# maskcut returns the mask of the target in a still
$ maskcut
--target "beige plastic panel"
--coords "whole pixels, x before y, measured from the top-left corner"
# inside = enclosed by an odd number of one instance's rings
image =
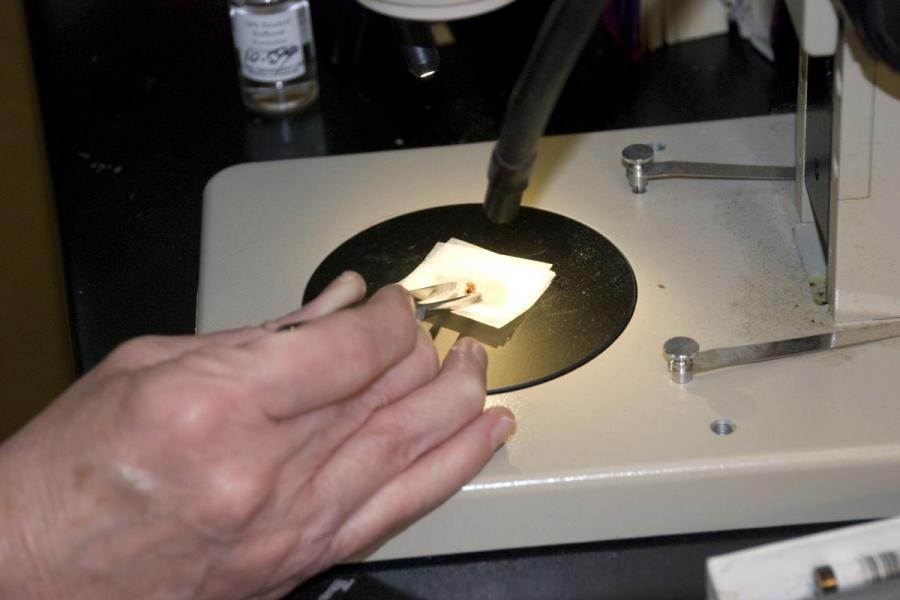
[[[865,51],[860,40],[851,34],[841,46],[840,55],[836,65],[833,109],[839,114],[838,135],[834,145],[839,157],[838,195],[840,199],[863,198],[870,196],[872,160],[873,128],[875,123],[876,72],[876,60]]]
[[[724,33],[728,31],[728,8],[724,3],[705,0],[644,0],[640,5],[642,42],[647,49],[652,51],[664,46]]]
[[[764,341],[827,331],[831,326],[827,308],[814,305],[790,232],[795,216],[792,182],[653,181],[643,196],[630,193],[620,161],[620,150],[629,143],[659,141],[668,145],[661,158],[790,164],[793,157],[793,115],[547,138],[542,141],[533,185],[526,202],[576,218],[607,235],[633,264],[639,288],[635,317],[618,341],[597,358],[561,378],[517,392],[490,397],[489,402],[508,406],[518,415],[519,432],[473,482],[444,505],[379,549],[371,558],[378,559],[793,523],[876,517],[900,513],[900,403],[896,402],[896,372],[900,359],[900,339],[842,350],[708,373],[684,387],[670,382],[661,353],[662,342],[675,335],[690,335],[707,347]],[[322,258],[349,236],[386,218],[429,206],[481,201],[491,143],[243,165],[229,169],[210,181],[205,200],[197,326],[204,331],[260,321],[296,307],[308,277]],[[731,418],[738,429],[726,438],[711,433],[711,421]]]
[[[835,146],[834,170],[837,176],[837,200],[832,201],[832,213],[836,218],[833,224],[830,265],[835,320],[842,323],[900,317],[900,236],[896,233],[900,220],[900,136],[900,74],[868,55],[860,43],[851,36],[841,47],[838,73],[843,73],[842,84],[836,92],[836,130],[842,134]]]
[[[803,50],[811,56],[829,56],[835,54],[838,43],[839,24],[833,3],[829,0],[786,0],[787,7]]]

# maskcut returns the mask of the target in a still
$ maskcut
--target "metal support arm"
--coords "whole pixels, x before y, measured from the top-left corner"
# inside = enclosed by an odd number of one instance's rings
[[[734,179],[757,180],[793,180],[795,176],[795,167],[760,165],[745,165],[676,161],[654,162],[654,148],[645,144],[633,144],[623,150],[622,159],[631,188],[634,193],[645,193],[650,179],[675,178]]]
[[[887,339],[900,336],[900,322],[896,322],[839,330],[829,333],[747,345],[712,349],[701,351],[697,342],[690,337],[674,337],[665,342],[663,351],[670,375],[674,382],[682,384],[690,382],[694,374],[721,368],[746,364],[808,353],[835,349]]]

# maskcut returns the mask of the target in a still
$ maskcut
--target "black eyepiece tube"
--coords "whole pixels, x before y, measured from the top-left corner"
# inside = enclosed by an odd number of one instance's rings
[[[516,217],[536,156],[536,145],[545,128],[553,109],[578,57],[594,30],[606,5],[608,0],[554,0],[543,22],[529,56],[510,97],[499,138],[493,152],[488,172],[488,186],[484,202],[485,213],[491,221],[502,224],[510,222]]]
[[[440,55],[432,34],[429,23],[396,19],[391,19],[392,26],[405,63],[409,72],[417,79],[428,79],[436,73],[440,64]]]

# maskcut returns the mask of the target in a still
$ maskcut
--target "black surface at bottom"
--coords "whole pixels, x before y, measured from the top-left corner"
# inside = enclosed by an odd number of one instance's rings
[[[414,270],[436,243],[456,238],[502,254],[551,263],[556,276],[550,286],[532,308],[500,330],[451,314],[440,314],[429,319],[434,328],[443,327],[480,340],[488,347],[488,393],[508,391],[543,382],[571,371],[599,354],[613,343],[626,327],[634,311],[637,295],[636,281],[631,266],[619,250],[601,234],[583,224],[552,212],[523,207],[515,221],[505,225],[494,224],[485,217],[480,204],[465,204],[432,208],[405,214],[377,224],[344,242],[326,258],[312,276],[305,292],[304,302],[314,298],[332,280],[345,270],[352,269],[363,274],[370,291],[400,280]]]
[[[333,600],[528,600],[562,599],[571,600],[700,600],[706,597],[706,560],[710,557],[855,524],[843,522],[680,535],[508,550],[448,556],[440,556],[336,566],[322,573],[294,590],[285,600],[329,599]]]

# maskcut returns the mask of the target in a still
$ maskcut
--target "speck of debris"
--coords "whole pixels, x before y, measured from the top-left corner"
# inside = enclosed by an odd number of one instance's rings
[[[662,289],[666,289],[666,286],[664,284],[658,283],[658,288]]]
[[[96,173],[111,172],[115,174],[120,174],[123,169],[121,165],[113,165],[112,163],[98,162],[94,161],[89,164],[89,168],[93,170]]]

